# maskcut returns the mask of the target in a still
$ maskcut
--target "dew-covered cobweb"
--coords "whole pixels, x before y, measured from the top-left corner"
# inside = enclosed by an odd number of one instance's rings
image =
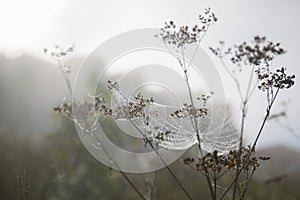
[[[116,120],[129,120],[143,133],[145,137],[150,138],[158,143],[160,147],[175,150],[183,150],[189,148],[198,142],[195,130],[192,120],[190,117],[179,118],[170,114],[179,109],[179,107],[177,107],[159,104],[154,102],[146,105],[143,109],[144,114],[136,117],[128,116],[127,107],[130,103],[138,103],[133,99],[129,98],[118,89],[114,88],[110,90],[114,101],[112,109],[117,115]],[[239,135],[230,115],[223,106],[211,106],[208,111],[208,115],[203,118],[198,118],[196,121],[202,149],[207,152],[211,152],[215,150],[225,153],[237,147],[239,143]]]

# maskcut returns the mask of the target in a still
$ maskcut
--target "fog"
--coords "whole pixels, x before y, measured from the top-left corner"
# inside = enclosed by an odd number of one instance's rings
[[[16,110],[29,109],[21,113],[33,113],[30,117],[25,120],[23,116],[19,114],[13,115],[15,109],[8,109],[7,118],[10,114],[12,119],[20,118],[20,121],[30,120],[24,124],[30,127],[39,127],[35,132],[42,132],[48,130],[51,124],[50,111],[54,102],[60,102],[66,93],[63,82],[56,68],[43,62],[54,64],[49,58],[43,54],[43,48],[55,45],[67,46],[71,44],[76,44],[76,49],[73,55],[73,73],[74,77],[79,66],[96,47],[111,37],[130,30],[153,27],[160,28],[166,20],[174,20],[178,24],[192,24],[196,22],[198,14],[202,12],[206,7],[210,6],[219,18],[219,22],[211,28],[202,43],[203,47],[215,64],[221,75],[228,103],[233,106],[237,113],[239,109],[238,100],[232,88],[233,83],[226,74],[218,62],[208,50],[208,46],[215,46],[219,40],[223,40],[230,44],[238,43],[249,39],[258,34],[266,36],[272,40],[280,42],[287,49],[288,53],[277,60],[273,65],[286,66],[289,72],[298,74],[298,46],[300,42],[299,35],[300,31],[296,21],[300,16],[298,11],[300,4],[296,1],[283,2],[279,1],[253,1],[249,2],[231,1],[222,2],[198,1],[181,2],[177,1],[132,1],[128,2],[110,1],[91,1],[87,3],[83,1],[54,1],[43,3],[34,0],[25,2],[15,0],[2,2],[0,16],[1,27],[0,42],[0,52],[2,56],[1,66],[2,74],[6,78],[1,78],[3,91],[1,96],[11,103]],[[295,147],[299,146],[297,138],[275,123],[270,123],[260,141],[260,146],[281,144]],[[299,111],[299,89],[297,85],[291,90],[282,92],[279,97],[278,104],[283,101],[287,102],[289,126],[297,133],[299,126],[297,118]],[[259,115],[263,118],[263,111],[258,115],[264,108],[263,99],[262,103],[250,105],[247,126],[249,130],[246,139],[250,141],[256,131],[260,121],[256,120]],[[5,103],[1,101],[2,106],[7,108],[12,107]],[[255,98],[265,98],[258,94]],[[23,102],[17,101],[20,95]],[[277,110],[281,110],[280,105]]]
[[[66,117],[61,116],[53,111],[53,107],[64,102],[70,102],[71,98],[66,84],[56,62],[49,55],[45,55],[44,48],[51,48],[56,45],[66,48],[74,43],[75,51],[63,61],[72,68],[68,78],[72,85],[82,83],[87,92],[95,90],[89,88],[94,81],[99,81],[98,67],[108,61],[97,58],[89,62],[94,68],[85,73],[86,79],[80,82],[80,76],[90,55],[102,44],[113,37],[129,31],[147,28],[161,28],[166,21],[173,20],[179,25],[194,25],[205,8],[210,7],[219,19],[217,23],[210,27],[201,44],[204,57],[203,66],[215,66],[225,95],[224,104],[229,108],[235,122],[239,126],[241,116],[240,109],[240,100],[233,81],[216,57],[209,51],[209,47],[217,45],[219,40],[224,40],[229,46],[250,40],[257,35],[265,36],[272,41],[281,43],[288,52],[271,63],[276,67],[287,67],[287,74],[296,74],[296,84],[291,89],[280,92],[271,114],[278,114],[285,112],[286,116],[268,121],[257,145],[258,150],[272,157],[272,162],[259,172],[250,196],[262,199],[273,199],[285,197],[288,192],[291,198],[298,195],[299,176],[300,128],[299,120],[300,106],[300,89],[298,84],[299,66],[300,29],[298,19],[300,19],[300,2],[296,0],[282,1],[278,0],[252,1],[229,0],[225,1],[197,0],[180,1],[176,0],[133,0],[129,1],[79,0],[48,0],[44,1],[34,0],[2,0],[0,4],[0,117],[1,157],[3,161],[0,172],[0,199],[16,199],[18,194],[17,189],[20,185],[16,178],[24,169],[29,171],[31,196],[35,199],[47,198],[82,199],[135,199],[136,195],[119,174],[108,169],[89,154],[79,139],[73,123]],[[180,106],[177,97],[181,95],[187,99],[187,89],[180,69],[176,68],[177,62],[169,53],[152,50],[131,52],[123,55],[109,64],[104,80],[111,78],[122,82],[121,88],[130,92],[144,88],[147,96],[154,96],[162,104],[169,104]],[[245,128],[245,144],[252,144],[265,115],[266,97],[259,91],[255,91],[249,105]],[[199,174],[182,168],[181,163],[176,162],[172,166],[191,191],[194,196],[199,195],[198,182],[188,181]],[[174,189],[174,183],[164,168],[161,172],[161,185],[169,189],[159,191],[162,197],[183,199],[180,191],[168,192]],[[194,70],[190,78],[193,80],[199,78],[200,82],[191,82],[200,91],[218,83],[218,77],[208,77]],[[147,178],[153,179],[152,174],[138,175],[129,175],[141,189],[145,187]],[[283,182],[284,188],[281,184],[268,186],[266,180],[277,176],[287,177],[292,182]],[[125,147],[129,138],[115,137],[114,128],[108,127],[113,137]],[[265,196],[258,196],[262,189]],[[208,196],[203,189],[203,198]]]

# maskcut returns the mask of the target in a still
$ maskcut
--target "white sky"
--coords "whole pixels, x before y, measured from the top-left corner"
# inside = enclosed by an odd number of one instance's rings
[[[173,19],[180,24],[191,23],[195,22],[199,13],[201,13],[206,7],[210,6],[220,18],[219,22],[208,35],[206,40],[211,42],[220,39],[225,39],[233,42],[250,37],[257,33],[266,34],[273,39],[287,40],[291,48],[296,47],[300,40],[298,36],[300,31],[297,25],[297,20],[300,16],[300,3],[296,0],[282,1],[276,0],[258,1],[235,1],[231,0],[223,1],[214,1],[194,0],[182,1],[166,0],[162,1],[156,0],[130,0],[126,1],[108,0],[92,0],[88,1],[82,0],[46,0],[42,1],[38,0],[0,0],[0,23],[1,27],[0,38],[0,48],[2,53],[12,55],[16,52],[22,51],[31,51],[38,53],[41,47],[55,43],[75,43],[78,47],[77,51],[87,54],[103,41],[112,36],[127,30],[149,27],[159,27],[167,20]]]
[[[125,1],[119,0],[64,0],[5,0],[0,0],[0,53],[10,57],[18,56],[23,53],[29,53],[39,57],[43,56],[42,49],[56,44],[63,45],[76,44],[76,53],[82,55],[87,55],[100,44],[114,35],[134,29],[153,27],[159,28],[165,21],[174,20],[179,24],[192,24],[197,21],[197,16],[209,5],[220,19],[218,23],[211,28],[204,41],[204,47],[215,45],[218,40],[224,40],[230,43],[235,43],[252,38],[256,34],[266,35],[272,40],[282,42],[283,46],[288,50],[288,54],[281,58],[277,63],[286,65],[291,73],[300,74],[298,59],[299,58],[300,32],[299,22],[300,16],[300,1],[294,0],[267,0],[263,1],[259,0],[246,1],[234,0],[219,1],[199,0],[129,0]],[[298,120],[299,108],[298,102],[300,101],[299,90],[297,85],[290,93],[291,104],[289,108],[291,121],[295,129],[299,130]],[[277,134],[271,141],[277,143],[290,143],[294,145],[300,145],[294,141],[292,137],[288,137]],[[229,85],[225,84],[225,89],[231,89]],[[225,77],[224,81],[229,82]]]

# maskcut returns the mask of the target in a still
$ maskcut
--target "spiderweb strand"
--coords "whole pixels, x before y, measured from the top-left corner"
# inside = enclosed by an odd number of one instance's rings
[[[146,105],[139,114],[132,116],[128,109],[128,105],[138,104],[138,102],[129,98],[119,90],[114,88],[111,91],[113,98],[116,103],[112,108],[116,120],[131,120],[139,127],[146,132],[146,136],[157,142],[163,148],[175,150],[183,150],[189,148],[198,142],[190,117],[185,117],[179,118],[175,116],[171,116],[170,114],[177,110],[181,108],[177,107],[155,103],[151,103]],[[221,153],[225,153],[237,147],[239,140],[238,132],[228,112],[223,108],[218,107],[209,109],[208,115],[204,118],[197,119],[202,145],[204,151],[209,152],[217,150]]]

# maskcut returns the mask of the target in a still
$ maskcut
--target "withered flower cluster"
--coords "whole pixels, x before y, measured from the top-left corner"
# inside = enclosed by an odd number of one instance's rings
[[[80,113],[81,117],[86,119],[92,116],[94,116],[101,113],[107,114],[111,113],[111,109],[106,105],[106,101],[103,96],[98,96],[96,97],[95,98],[95,103],[92,102],[84,101],[77,103],[74,102],[73,104],[64,102],[60,105],[54,107],[53,110],[58,113],[66,116],[72,119],[73,117],[74,112]]]
[[[73,103],[73,109],[71,103],[63,103],[60,105],[53,108],[55,112],[59,113],[71,118],[74,111],[81,114],[83,118],[97,114],[103,114],[111,117],[115,119],[133,119],[139,117],[147,118],[147,117],[144,111],[145,107],[150,104],[154,103],[154,99],[152,97],[148,99],[144,97],[140,92],[134,98],[135,101],[131,101],[125,97],[120,97],[123,99],[116,99],[116,106],[109,106],[105,97],[102,95],[95,96],[94,102],[83,101],[79,103]],[[117,97],[122,94],[119,90],[119,86],[117,82],[108,81],[107,87],[113,95],[113,97]]]
[[[214,155],[209,157],[208,161],[204,159],[198,164],[200,167],[200,171],[207,170],[206,166],[210,166],[210,170],[214,172],[224,169],[231,171],[229,172],[236,171],[232,182],[221,197],[221,200],[233,185],[233,200],[238,190],[241,198],[243,200],[249,183],[256,168],[260,166],[260,161],[271,159],[268,157],[255,157],[254,154],[255,147],[265,125],[266,121],[269,117],[272,106],[278,94],[280,89],[287,89],[293,86],[295,82],[295,75],[287,75],[285,66],[278,69],[273,69],[272,62],[277,56],[282,55],[287,52],[282,48],[280,43],[276,43],[269,41],[266,37],[256,36],[251,42],[244,42],[227,49],[223,41],[219,42],[219,47],[215,48],[210,47],[210,50],[220,59],[222,64],[235,83],[241,99],[242,105],[242,120],[240,144],[240,150],[231,151],[229,154],[224,157],[218,158]],[[264,120],[251,147],[244,148],[242,145],[245,119],[247,111],[247,105],[255,88],[257,88],[265,93],[267,102],[266,112]],[[250,69],[248,85],[245,94],[241,90],[239,78],[236,69],[240,72],[245,68],[243,67],[248,67]],[[232,70],[227,66],[227,60],[223,60],[226,56],[234,66]],[[246,180],[239,180],[241,179],[240,175],[243,171],[246,175]],[[245,184],[242,188],[239,186]],[[256,77],[256,83],[254,80]]]
[[[207,102],[211,97],[213,94],[213,92],[209,92],[211,93],[208,95],[203,94],[202,96],[197,98],[197,99],[200,103],[200,106],[195,106],[191,104],[184,103],[182,108],[176,110],[172,113],[171,114],[172,117],[183,118],[189,117],[193,119],[198,118],[203,118],[207,116],[208,114],[208,109],[206,106]]]
[[[112,95],[115,99],[116,103],[116,107],[112,108],[107,112],[104,114],[108,114],[112,117],[116,119],[127,119],[129,120],[140,117],[145,118],[147,117],[144,111],[145,107],[153,103],[154,103],[154,99],[152,97],[148,99],[144,97],[141,93],[138,93],[134,98],[135,101],[131,101],[130,99],[127,99],[127,97],[123,96],[119,89],[119,86],[117,82],[108,81],[108,88],[112,94]]]
[[[187,45],[194,43],[198,43],[201,39],[204,34],[208,29],[208,27],[217,21],[217,17],[211,11],[208,7],[207,9],[205,9],[204,15],[199,15],[199,17],[200,25],[195,25],[190,28],[191,27],[185,26],[180,26],[177,30],[177,27],[174,22],[175,21],[166,22],[164,27],[160,29],[162,31],[158,34],[154,36],[161,38],[164,43],[169,45],[173,45],[177,48],[185,47]]]
[[[55,45],[53,49],[44,48],[44,52],[45,54],[49,54],[52,57],[56,59],[59,59],[69,55],[73,52],[74,52],[75,45],[72,45],[65,49],[58,45]]]
[[[283,67],[279,69],[278,69],[274,72],[269,71],[265,68],[259,68],[255,71],[257,75],[259,82],[258,89],[265,91],[270,89],[274,87],[274,88],[283,89],[287,89],[294,85],[295,81],[294,82],[295,76],[296,75],[287,75],[286,73],[286,69],[287,68]]]
[[[63,103],[60,105],[53,107],[53,110],[58,113],[66,116],[70,118],[72,117],[72,107],[71,103],[64,103],[66,102]]]
[[[225,42],[223,41],[219,41],[219,47],[214,47],[216,48],[210,47],[209,46],[209,50],[215,55],[219,58],[221,58],[221,59],[227,55],[229,55],[231,53],[232,49],[230,48],[225,48]]]
[[[233,49],[233,56],[231,57],[231,61],[235,64],[256,65],[267,64],[277,56],[280,55],[284,54],[286,51],[282,48],[280,43],[274,43],[270,41],[267,40],[266,37],[255,36],[253,41],[249,43],[245,42],[239,45],[235,45]]]
[[[182,163],[194,167],[198,171],[211,177],[216,176],[217,180],[226,173],[238,169],[243,169],[244,172],[247,173],[250,171],[256,170],[260,165],[262,161],[271,159],[268,157],[255,157],[255,150],[249,146],[247,147],[242,147],[239,151],[238,149],[229,151],[229,154],[219,154],[216,150],[212,153],[207,153],[204,157],[200,157],[197,159],[189,157],[182,159]]]
[[[250,43],[245,41],[238,45],[234,45],[234,46],[229,48],[225,48],[225,41],[219,41],[219,47],[214,48],[212,47],[209,48],[217,57],[222,58],[228,55],[232,63],[236,64],[240,67],[243,65],[253,65],[258,66],[263,64],[268,66],[271,61],[277,56],[287,52],[282,48],[280,43],[276,43],[268,41],[266,37],[256,36]]]
[[[60,61],[67,56],[74,52],[75,45],[72,45],[67,48],[63,48],[58,45],[56,45],[51,49],[44,48],[44,53],[50,55],[52,59],[56,60],[58,62],[59,66],[63,72],[67,74],[71,72],[71,67],[69,65],[65,64],[64,64]]]
[[[249,65],[255,67],[255,71],[257,78],[259,82],[258,89],[264,91],[271,90],[274,88],[283,89],[287,89],[294,85],[295,75],[287,75],[285,66],[275,70],[272,70],[270,65],[272,60],[277,56],[278,56],[283,54],[287,52],[282,48],[280,43],[276,43],[268,41],[266,37],[255,36],[252,42],[244,42],[231,48],[226,49],[223,41],[219,41],[220,47],[214,48],[210,47],[211,52],[221,59],[226,56],[229,56],[231,62],[241,68],[244,65]]]

